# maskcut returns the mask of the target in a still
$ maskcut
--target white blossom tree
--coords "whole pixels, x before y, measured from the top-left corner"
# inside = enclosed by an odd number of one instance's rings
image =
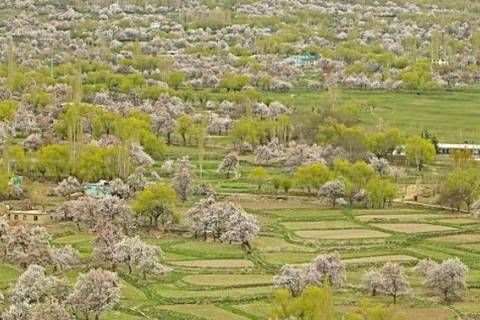
[[[56,192],[61,195],[69,197],[73,194],[83,192],[83,191],[82,187],[78,181],[75,177],[70,176],[66,179],[62,180],[59,184],[55,189]]]
[[[306,269],[306,283],[319,286],[322,286],[324,281],[328,280],[330,285],[334,288],[337,288],[342,286],[346,279],[345,264],[341,261],[340,256],[338,252],[328,254],[320,255],[314,259]]]
[[[384,294],[393,298],[394,303],[396,303],[398,296],[408,294],[410,291],[410,286],[408,281],[404,273],[404,270],[402,266],[396,263],[391,262],[387,262],[380,270],[380,274],[382,275],[382,279],[381,292]]]
[[[382,158],[373,157],[370,161],[370,165],[374,168],[375,172],[380,175],[388,175],[390,172],[391,171],[389,162],[386,159]]]
[[[207,235],[207,231],[205,223],[205,217],[207,214],[210,207],[215,203],[215,199],[213,197],[209,197],[204,199],[199,200],[193,207],[188,210],[185,215],[185,219],[183,220],[183,224],[188,228],[196,239],[199,233],[204,235],[204,240],[206,240]]]
[[[138,192],[144,190],[147,184],[147,183],[146,179],[144,175],[146,170],[142,167],[138,167],[127,179],[127,184],[129,191],[133,193]]]
[[[305,277],[306,275],[304,267],[294,267],[288,264],[287,264],[282,267],[280,275],[275,276],[273,280],[274,286],[277,289],[283,288],[289,290],[292,294],[292,296],[296,297],[301,293],[305,286]]]
[[[319,189],[318,193],[318,197],[321,198],[328,199],[328,200],[332,205],[334,209],[337,203],[338,199],[343,198],[344,198],[345,194],[346,194],[346,190],[343,178],[344,177],[340,176],[338,178],[332,181],[330,181],[326,183]]]
[[[256,154],[255,163],[258,165],[268,165],[272,159],[280,159],[285,157],[285,153],[284,150],[283,145],[279,144],[278,138],[272,138],[268,144],[264,145],[258,146],[254,153]]]
[[[112,265],[112,270],[115,270],[116,265],[115,254],[115,245],[123,238],[123,234],[122,229],[114,224],[108,220],[100,220],[93,230],[95,237],[95,246],[93,251],[93,255],[95,259],[102,261],[110,262]]]
[[[64,269],[75,265],[81,261],[81,257],[78,250],[74,248],[69,244],[65,246],[57,248],[53,248],[53,259],[54,271]]]
[[[125,263],[129,270],[129,274],[133,273],[132,272],[132,267],[137,264],[142,254],[142,251],[145,244],[141,240],[138,236],[133,237],[125,237],[117,243],[115,244],[114,249],[114,255],[113,257],[116,263]]]
[[[445,260],[440,264],[432,267],[428,270],[426,278],[423,284],[426,288],[432,290],[442,296],[447,301],[457,298],[459,291],[466,289],[466,278],[468,270],[467,266],[461,262],[459,258],[457,257]]]
[[[8,254],[7,253],[7,243],[8,237],[9,225],[4,216],[0,217],[0,245],[3,249],[4,255]]]
[[[143,280],[147,280],[146,279],[147,274],[151,273],[159,275],[163,275],[169,273],[172,269],[164,265],[159,262],[159,257],[163,256],[163,251],[157,246],[147,245],[143,245],[141,256],[138,262],[138,268],[142,271],[143,275]]]
[[[11,231],[7,245],[7,258],[13,261],[19,262],[23,268],[27,268],[28,265],[33,264],[44,266],[52,264],[53,258],[53,253],[48,241],[50,236],[49,235],[44,227],[34,227],[30,228],[25,226],[18,226]]]
[[[420,275],[425,276],[429,273],[427,272],[433,268],[438,266],[438,263],[429,259],[421,259],[416,265],[413,270],[416,274]]]
[[[98,320],[101,313],[106,310],[113,308],[120,300],[121,296],[120,289],[120,284],[116,273],[100,269],[92,269],[86,274],[80,274],[72,292],[67,298],[67,303],[74,308],[74,315],[78,316],[81,313],[87,319],[92,312],[97,320]]]
[[[187,201],[187,196],[191,194],[193,190],[192,188],[192,184],[194,180],[194,176],[193,171],[195,166],[190,163],[187,156],[177,161],[175,165],[175,171],[173,179],[173,187],[177,194],[183,201]]]
[[[250,250],[252,249],[251,242],[253,238],[257,237],[260,230],[256,217],[250,214],[247,214],[241,207],[237,206],[236,213],[231,215],[226,223],[225,227],[226,231],[221,236],[222,241],[227,241],[230,243],[234,241],[236,242],[240,242],[242,249]]]
[[[53,298],[62,300],[65,299],[69,291],[69,283],[54,276],[47,276],[45,273],[45,268],[37,265],[30,265],[26,271],[20,276],[10,292],[9,301],[15,304],[24,303],[31,304],[45,302],[49,298]]]
[[[148,154],[146,153],[141,145],[137,143],[132,143],[132,145],[130,151],[130,156],[132,163],[136,166],[151,166],[155,164],[155,160]]]
[[[365,273],[362,280],[363,285],[368,289],[372,296],[376,296],[377,292],[381,290],[383,281],[382,275],[378,270],[374,269],[370,269],[370,270],[365,271]]]
[[[162,164],[161,169],[161,174],[168,177],[173,175],[175,169],[174,162],[173,160],[167,160]]]
[[[9,309],[5,311],[1,314],[1,319],[4,320],[28,320],[29,318],[32,314],[33,310],[33,306],[27,303],[23,302],[22,303],[10,305]]]
[[[236,152],[231,152],[226,156],[220,164],[217,171],[220,173],[226,173],[226,179],[229,179],[231,171],[232,172],[236,174],[237,174],[239,165],[239,160],[238,156]]]

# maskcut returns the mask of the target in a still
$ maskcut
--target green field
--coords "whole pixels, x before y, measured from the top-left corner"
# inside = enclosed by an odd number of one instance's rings
[[[165,253],[164,262],[174,268],[174,272],[166,276],[150,276],[146,282],[141,280],[141,275],[136,270],[132,277],[127,275],[125,266],[119,266],[117,270],[121,278],[122,303],[113,311],[105,313],[103,319],[144,319],[143,314],[158,319],[268,319],[270,310],[269,299],[273,291],[272,280],[284,263],[296,265],[307,263],[318,255],[336,248],[347,266],[347,287],[334,292],[336,308],[339,313],[352,311],[351,307],[360,297],[364,291],[360,287],[364,271],[372,266],[379,266],[388,261],[393,261],[405,264],[407,274],[415,293],[415,297],[401,297],[399,307],[409,315],[422,315],[422,319],[451,319],[449,313],[445,313],[445,305],[421,287],[422,280],[411,272],[416,260],[429,257],[437,261],[458,255],[469,267],[470,271],[467,281],[470,288],[464,295],[465,299],[448,306],[456,312],[480,312],[474,302],[480,282],[480,238],[471,230],[477,220],[467,219],[445,211],[419,210],[402,207],[380,210],[353,210],[347,214],[340,210],[322,210],[304,209],[306,202],[290,210],[267,210],[269,203],[264,201],[258,205],[265,209],[260,211],[253,210],[264,223],[265,231],[253,241],[254,251],[248,255],[238,246],[171,235],[167,238],[145,237],[146,242],[161,246]],[[92,237],[82,232],[73,235],[54,237],[55,245],[70,244],[83,249],[85,254],[91,254]],[[3,263],[0,267],[0,289],[5,291],[19,275],[21,271]],[[428,220],[428,224],[414,220],[390,220],[387,225],[363,217],[374,216],[418,216]],[[75,227],[68,222],[56,226],[59,233],[75,232]],[[73,283],[82,269],[74,269],[64,274]],[[380,303],[389,302],[388,297],[371,298]],[[369,234],[381,238],[368,238]],[[392,241],[387,247],[384,241]]]
[[[395,92],[373,91],[357,91],[343,90],[340,94],[340,102],[355,102],[361,104],[374,97],[380,101],[380,107],[376,109],[374,114],[364,113],[361,118],[361,123],[367,130],[371,130],[378,124],[380,120],[404,130],[408,134],[417,134],[425,128],[438,137],[441,142],[460,143],[473,141],[477,143],[480,141],[480,126],[476,120],[480,115],[478,104],[480,93],[476,92]],[[295,92],[287,94],[265,93],[266,97],[287,102],[291,105],[303,108],[319,108],[323,99],[324,92]]]

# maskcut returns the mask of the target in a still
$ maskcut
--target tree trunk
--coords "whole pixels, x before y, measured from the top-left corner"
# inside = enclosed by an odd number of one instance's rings
[[[147,272],[143,271],[143,280],[147,280],[146,273]]]
[[[182,133],[181,136],[182,136],[184,147],[186,144],[186,138],[185,133]]]
[[[129,276],[132,272],[132,268],[131,265],[128,265],[129,272]]]

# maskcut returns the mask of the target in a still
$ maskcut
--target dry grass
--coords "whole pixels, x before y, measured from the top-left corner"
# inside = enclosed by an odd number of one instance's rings
[[[476,242],[480,242],[480,235],[476,234],[463,234],[459,235],[455,235],[440,237],[430,238],[429,240],[431,241],[445,243],[465,243]]]
[[[282,223],[286,228],[290,230],[304,230],[327,229],[342,229],[361,228],[361,226],[353,222],[344,220],[337,220],[333,221],[327,221],[305,222],[288,222]]]
[[[378,231],[367,229],[353,229],[349,230],[304,230],[294,231],[297,235],[304,238],[317,239],[347,239],[370,238],[379,238],[386,237],[390,236],[390,234]]]
[[[252,261],[243,259],[218,259],[214,260],[199,260],[177,261],[173,261],[169,262],[169,264],[177,266],[191,267],[196,268],[236,268],[253,267],[254,265]]]
[[[383,215],[365,215],[357,216],[356,218],[362,221],[371,221],[377,219],[382,219],[406,221],[413,221],[429,219],[437,219],[450,217],[452,215],[434,214],[385,214]]]
[[[268,284],[272,284],[273,275],[223,275],[220,274],[216,275],[190,275],[183,278],[185,282],[196,285],[213,286],[226,286],[245,285]]]
[[[476,223],[480,223],[480,220],[476,219],[462,218],[456,218],[458,219],[453,218],[452,219],[448,219],[438,220],[438,222],[443,223],[457,225],[471,224]]]
[[[409,223],[401,224],[403,223],[391,224],[386,223],[384,224],[374,224],[376,227],[391,231],[410,234],[428,232],[436,232],[456,230],[454,228],[429,224],[421,223]]]
[[[239,320],[245,320],[249,319],[220,308],[213,305],[187,305],[178,305],[160,306],[157,308],[197,316],[207,319],[216,320],[220,319]]]
[[[365,257],[361,258],[357,258],[342,260],[347,264],[354,264],[352,263],[359,264],[364,263],[385,262],[408,262],[415,261],[418,259],[416,258],[411,256],[405,255],[385,255],[383,256]]]

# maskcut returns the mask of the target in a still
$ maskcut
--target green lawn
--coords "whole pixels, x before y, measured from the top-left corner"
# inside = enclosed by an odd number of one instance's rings
[[[379,123],[380,119],[390,125],[398,127],[408,134],[419,134],[422,129],[426,128],[443,142],[458,143],[465,141],[474,141],[478,143],[480,139],[480,127],[477,120],[480,116],[480,110],[478,106],[479,94],[467,92],[433,92],[429,93],[403,92],[363,91],[341,90],[340,95],[341,102],[352,102],[363,104],[373,97],[380,101],[380,107],[376,109],[374,115],[369,112],[361,114],[361,125],[371,131]],[[319,108],[323,99],[324,92],[297,92],[281,93],[265,92],[264,97],[281,100],[292,106],[303,108]]]

